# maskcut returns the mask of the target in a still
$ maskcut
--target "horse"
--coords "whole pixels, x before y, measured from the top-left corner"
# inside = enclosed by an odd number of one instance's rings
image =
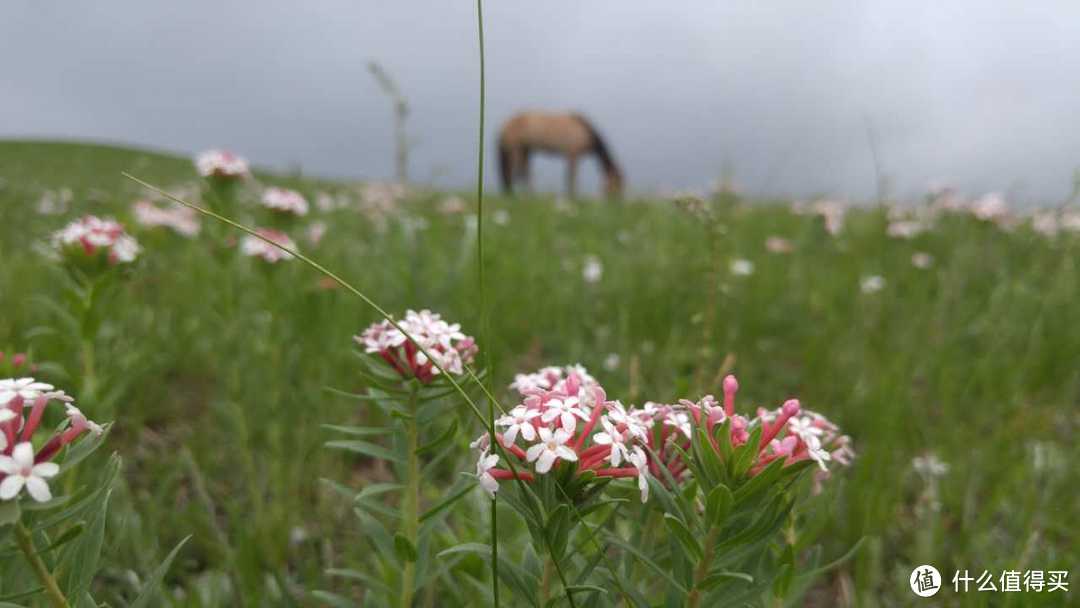
[[[555,113],[539,111],[525,111],[514,115],[504,123],[498,135],[499,165],[504,193],[512,193],[518,178],[524,179],[527,188],[531,188],[529,166],[530,157],[533,152],[539,152],[560,155],[567,159],[566,187],[568,196],[574,197],[576,190],[577,162],[582,155],[595,154],[601,165],[605,177],[604,192],[609,197],[621,196],[623,181],[622,174],[604,140],[590,122],[582,115],[575,113]]]

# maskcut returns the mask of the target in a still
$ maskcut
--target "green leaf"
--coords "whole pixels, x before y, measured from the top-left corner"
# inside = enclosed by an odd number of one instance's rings
[[[89,585],[97,571],[103,543],[108,503],[112,492],[108,490],[99,493],[99,498],[93,505],[93,509],[90,513],[91,519],[84,534],[78,539],[68,545],[61,560],[60,568],[62,572],[59,582],[67,597],[77,597],[88,589]]]
[[[657,564],[640,550],[633,545],[624,541],[620,538],[610,533],[608,535],[609,542],[623,549],[635,557],[644,565],[665,579],[676,589],[684,595],[688,593],[686,587],[679,583],[668,571]]]
[[[444,511],[469,493],[473,488],[471,483],[430,508],[419,517],[419,522],[422,523]]]
[[[706,511],[707,525],[709,528],[722,526],[734,507],[734,498],[730,490],[725,486],[721,484],[716,486],[709,493],[706,500]]]
[[[361,454],[378,459],[388,460],[393,462],[402,463],[403,461],[400,457],[388,449],[382,446],[361,440],[338,440],[325,443],[326,447],[334,449],[341,449]]]
[[[333,608],[357,608],[358,604],[347,598],[327,591],[317,590],[311,592],[311,596],[324,604]]]
[[[754,577],[746,573],[740,572],[722,571],[720,572],[712,573],[707,576],[698,584],[698,588],[706,591],[713,588],[722,582],[733,579],[745,581],[750,584],[754,584]]]
[[[376,427],[364,427],[323,424],[321,428],[353,436],[374,436],[385,435],[389,432],[386,428]]]
[[[414,451],[418,455],[422,455],[434,451],[451,440],[456,433],[458,426],[457,420],[455,418],[444,432],[440,434],[437,438],[428,443],[419,447]]]
[[[104,430],[100,435],[96,435],[89,433],[82,439],[77,442],[67,450],[63,463],[60,466],[60,474],[68,470],[86,458],[102,445],[108,436],[113,425],[110,423],[102,425]]]
[[[703,557],[703,552],[700,545],[683,522],[675,516],[669,513],[664,513],[664,522],[687,554],[691,561],[700,561]]]
[[[395,553],[399,561],[404,562],[415,562],[418,558],[418,553],[414,544],[401,533],[394,534],[394,543]]]
[[[150,602],[157,596],[160,591],[163,580],[175,558],[183,546],[190,540],[191,535],[181,540],[172,550],[147,579],[143,585],[138,596],[129,608],[144,608],[150,606]]]
[[[473,542],[456,545],[438,553],[437,557],[441,558],[458,553],[470,553],[479,555],[485,559],[490,559],[491,553],[491,549],[490,545]]]

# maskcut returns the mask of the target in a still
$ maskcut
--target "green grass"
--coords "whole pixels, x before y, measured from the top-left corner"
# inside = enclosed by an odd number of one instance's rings
[[[485,343],[502,396],[515,372],[580,360],[623,402],[662,401],[720,391],[715,383],[726,359],[741,379],[740,408],[777,405],[789,395],[830,417],[855,439],[855,467],[839,473],[803,514],[833,558],[867,537],[855,558],[821,579],[808,597],[819,604],[908,605],[907,575],[917,564],[932,563],[949,579],[953,570],[1076,569],[1080,556],[1078,485],[1080,358],[1080,237],[1046,240],[1023,226],[1010,234],[967,217],[945,217],[935,230],[910,241],[886,239],[883,210],[854,212],[840,238],[827,236],[819,219],[793,215],[782,205],[718,201],[712,225],[666,201],[556,205],[549,199],[512,200],[492,197],[484,229],[491,343]],[[93,418],[117,422],[108,446],[125,458],[124,481],[112,505],[106,570],[96,583],[104,599],[128,597],[131,571],[141,576],[183,536],[194,534],[169,576],[177,605],[200,606],[307,604],[305,592],[322,588],[355,595],[359,589],[324,575],[326,568],[362,568],[367,547],[348,503],[318,479],[335,479],[355,488],[387,476],[381,465],[321,447],[331,435],[319,425],[372,422],[361,404],[332,395],[324,387],[362,390],[350,337],[376,318],[345,292],[319,287],[318,277],[295,262],[267,268],[249,259],[220,263],[206,239],[188,241],[166,232],[136,232],[146,251],[115,299],[97,353],[98,375],[107,380],[99,403],[79,403]],[[3,142],[0,153],[0,345],[33,350],[36,360],[57,364],[42,374],[76,394],[81,375],[77,339],[58,331],[54,313],[39,300],[58,298],[61,281],[40,248],[49,233],[84,211],[127,219],[130,204],[143,194],[121,171],[170,187],[196,179],[188,159],[115,147],[63,143]],[[439,195],[421,193],[378,219],[351,209],[313,214],[330,226],[322,244],[300,248],[354,283],[390,311],[429,307],[480,335],[472,216],[438,213]],[[952,467],[940,485],[939,510],[917,509],[926,488],[910,468],[911,458],[931,450]],[[464,446],[481,428],[462,412],[461,459],[423,491],[428,505],[472,462]],[[297,187],[313,201],[319,191],[359,199],[359,185],[259,175],[261,181]],[[71,188],[73,209],[64,216],[42,216],[34,210],[43,191]],[[944,591],[945,603],[1030,605],[1034,598]],[[483,501],[479,492],[454,508],[452,523],[474,519]],[[763,242],[770,234],[789,238],[796,248],[789,256],[765,253]],[[603,261],[603,278],[593,285],[582,281],[582,264],[588,254]],[[860,294],[860,276],[881,274],[889,283],[880,294]],[[730,277],[728,261],[749,258],[757,268],[750,277]],[[914,250],[932,253],[935,266],[921,271],[909,263]],[[603,368],[611,353],[620,356],[617,368]],[[490,222],[505,211],[508,223]]]

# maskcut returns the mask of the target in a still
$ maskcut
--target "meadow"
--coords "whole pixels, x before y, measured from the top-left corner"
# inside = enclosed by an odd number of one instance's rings
[[[487,328],[478,303],[476,205],[472,196],[257,172],[240,193],[240,219],[258,220],[258,188],[272,184],[298,190],[313,205],[310,215],[288,229],[300,250],[347,279],[389,311],[434,309],[475,337],[499,401],[514,405],[513,376],[545,366],[580,363],[625,404],[721,392],[721,377],[738,374],[741,402],[773,408],[790,395],[834,421],[853,439],[857,459],[799,507],[783,537],[806,560],[827,562],[856,551],[776,605],[902,606],[913,602],[907,578],[918,564],[933,564],[949,578],[954,570],[1073,570],[1080,561],[1078,444],[1080,387],[1080,233],[1064,230],[1050,238],[1023,217],[1008,225],[957,212],[939,212],[928,229],[905,239],[889,237],[890,206],[850,208],[834,235],[818,213],[793,213],[790,201],[745,200],[729,192],[702,199],[608,201],[488,196],[484,213]],[[119,605],[130,599],[153,567],[184,537],[192,536],[170,567],[157,606],[237,606],[362,605],[370,581],[341,573],[371,571],[372,538],[357,519],[352,493],[393,478],[386,461],[325,445],[342,435],[328,426],[390,424],[385,413],[343,393],[362,393],[368,386],[353,337],[379,317],[359,300],[294,259],[271,264],[227,253],[240,234],[204,220],[197,239],[134,222],[132,203],[152,195],[120,172],[199,199],[201,184],[189,158],[111,146],[56,142],[7,141],[0,151],[0,350],[29,352],[41,377],[69,389],[93,420],[114,422],[104,447],[64,482],[70,489],[120,455],[94,597]],[[48,256],[49,236],[86,213],[117,218],[143,247],[118,288],[100,303],[100,328],[89,345],[64,311],[63,270]],[[444,418],[453,421],[451,447],[426,469],[419,502],[428,508],[472,482],[475,458],[467,446],[484,429],[450,396]],[[451,571],[436,572],[417,606],[486,605],[490,587],[481,557],[461,554]],[[484,539],[488,499],[474,488],[440,514],[440,546]],[[1066,594],[957,594],[944,590],[938,605],[1067,605]],[[498,502],[506,538],[525,534],[514,510]],[[507,540],[508,559],[529,561]]]

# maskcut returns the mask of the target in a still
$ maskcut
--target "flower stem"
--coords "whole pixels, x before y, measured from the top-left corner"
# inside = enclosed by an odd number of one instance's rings
[[[419,444],[419,426],[417,420],[417,408],[418,386],[413,382],[407,406],[409,417],[405,419],[407,459],[406,464],[406,489],[403,497],[402,532],[405,537],[415,548],[418,544],[419,510],[419,487],[420,479],[419,458],[416,452]],[[402,571],[401,608],[411,608],[414,591],[416,568],[415,562],[406,560]]]
[[[707,535],[705,541],[703,556],[695,571],[694,578],[694,586],[687,598],[687,608],[698,608],[701,600],[701,592],[700,585],[707,576],[712,560],[717,538],[720,528],[719,526],[713,526]]]
[[[46,595],[53,606],[57,608],[70,608],[70,605],[58,585],[56,581],[35,550],[30,532],[21,521],[14,525],[14,534],[16,542],[39,581],[43,585]]]

